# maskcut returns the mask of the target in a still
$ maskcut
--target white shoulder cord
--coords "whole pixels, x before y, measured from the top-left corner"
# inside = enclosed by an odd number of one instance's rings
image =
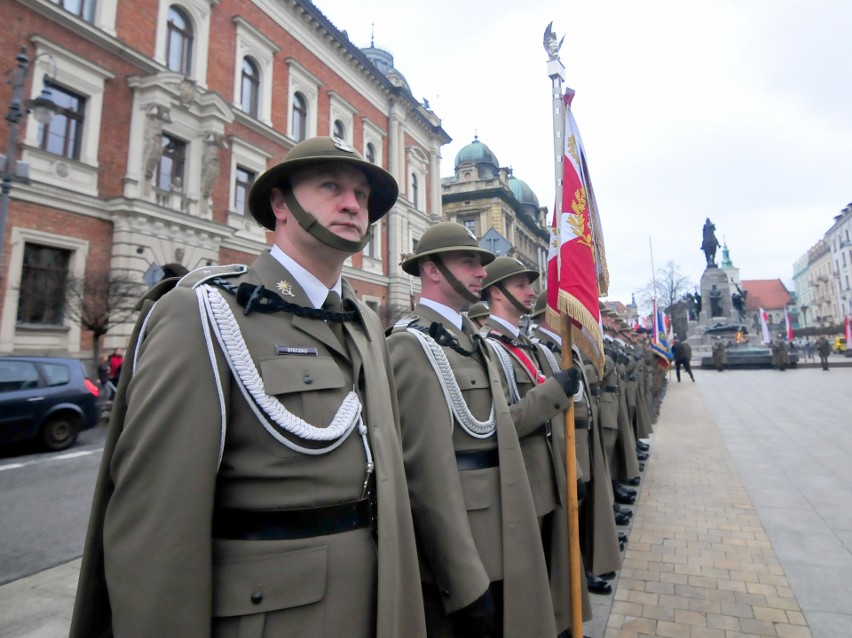
[[[342,444],[357,425],[364,445],[367,462],[367,475],[371,474],[374,467],[373,460],[367,437],[367,429],[361,416],[362,406],[354,390],[347,394],[330,425],[326,428],[316,427],[291,413],[273,396],[268,395],[243,338],[238,324],[229,306],[217,289],[205,284],[196,288],[200,307],[208,318],[237,384],[251,409],[268,433],[279,442],[293,450],[308,455],[319,455],[329,453]],[[281,428],[297,437],[312,441],[331,442],[328,446],[317,449],[300,446],[278,432],[269,422],[267,415]],[[208,348],[212,344],[208,333]]]
[[[509,392],[509,404],[511,405],[520,401],[520,395],[512,361],[509,355],[504,348],[496,343],[493,338],[486,338],[485,341],[493,352],[495,353],[506,378]]]
[[[496,413],[493,399],[490,415],[487,421],[480,421],[475,418],[464,400],[462,393],[454,376],[449,362],[442,348],[430,337],[414,328],[406,328],[408,332],[417,338],[437,376],[449,409],[464,430],[473,437],[482,439],[487,438],[494,433],[496,426]]]
[[[547,347],[540,344],[536,344],[539,351],[543,353],[550,366],[552,371],[555,372],[560,370],[561,366],[558,362],[553,352]]]

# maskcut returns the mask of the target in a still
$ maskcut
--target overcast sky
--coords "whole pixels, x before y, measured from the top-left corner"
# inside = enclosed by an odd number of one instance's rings
[[[651,279],[650,236],[657,270],[671,260],[697,285],[704,268],[700,231],[707,216],[716,224],[718,240],[727,244],[743,279],[781,278],[792,289],[792,264],[828,230],[834,218],[852,199],[852,56],[849,37],[852,2],[843,0],[498,0],[464,2],[444,0],[314,0],[321,11],[359,47],[370,46],[371,23],[375,24],[375,45],[394,54],[396,68],[406,77],[415,97],[427,99],[453,141],[442,148],[441,176],[452,176],[455,154],[478,134],[502,163],[527,183],[552,213],[554,195],[551,94],[542,39],[548,21],[565,41],[561,51],[568,86],[576,90],[573,108],[583,139],[601,216],[611,279],[609,299],[627,300]]]

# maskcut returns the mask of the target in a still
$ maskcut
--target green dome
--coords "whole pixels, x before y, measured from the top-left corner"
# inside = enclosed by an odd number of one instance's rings
[[[461,164],[465,163],[480,164],[484,163],[493,165],[495,169],[499,169],[499,163],[495,154],[484,144],[479,141],[477,136],[474,141],[461,149],[456,156],[455,161],[455,169],[457,170]]]
[[[513,175],[510,175],[508,179],[508,185],[515,198],[522,204],[531,205],[537,208],[539,207],[539,202],[537,197],[527,183],[522,180],[517,178]]]

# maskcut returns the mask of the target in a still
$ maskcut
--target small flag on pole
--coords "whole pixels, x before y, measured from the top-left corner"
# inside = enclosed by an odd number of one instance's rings
[[[770,344],[772,340],[768,324],[768,316],[765,310],[760,306],[759,311],[760,322],[762,333],[762,339],[764,344]]]
[[[786,334],[788,342],[792,342],[793,338],[793,331],[788,312],[786,306],[784,310],[785,322]]]
[[[654,312],[652,320],[653,326],[653,340],[651,344],[651,348],[655,355],[659,358],[658,363],[667,369],[672,357],[668,341],[666,334],[664,316],[658,307],[656,297],[653,301]]]

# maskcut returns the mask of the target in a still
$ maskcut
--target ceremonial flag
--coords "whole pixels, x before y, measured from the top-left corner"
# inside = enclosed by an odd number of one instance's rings
[[[784,312],[785,320],[785,324],[787,339],[790,343],[793,339],[793,331],[787,309],[785,306]]]
[[[850,317],[848,315],[844,317],[845,321],[845,333],[847,344],[847,350],[852,342],[852,321],[850,321]]]
[[[761,306],[759,309],[759,315],[763,342],[766,344],[770,344],[772,340],[768,324],[768,316],[764,309]]]
[[[659,358],[658,363],[667,369],[672,357],[665,330],[665,324],[663,314],[658,307],[655,297],[653,301],[654,312],[652,320],[653,326],[653,340],[651,344],[651,348],[655,355]]]
[[[548,321],[553,325],[559,325],[560,316],[566,315],[571,321],[572,341],[586,358],[593,363],[600,373],[604,365],[601,320],[598,297],[607,293],[609,277],[606,265],[603,240],[599,216],[586,162],[584,147],[570,107],[575,92],[569,88],[564,97],[564,131],[563,135],[561,201],[556,202],[552,223],[548,259]]]

